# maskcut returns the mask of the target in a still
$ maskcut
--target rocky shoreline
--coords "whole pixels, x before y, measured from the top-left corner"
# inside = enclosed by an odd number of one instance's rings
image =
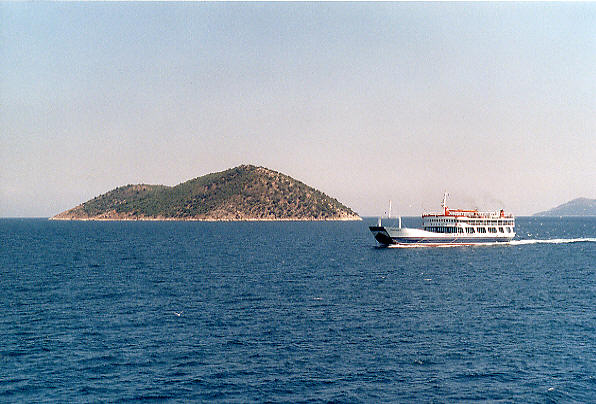
[[[176,218],[86,218],[64,217],[52,217],[47,220],[56,221],[100,221],[104,222],[129,221],[153,221],[157,222],[161,221],[176,222],[321,222],[356,221],[362,221],[362,217],[330,218],[323,219],[317,218],[276,218],[272,219],[264,218],[225,219],[220,219]]]

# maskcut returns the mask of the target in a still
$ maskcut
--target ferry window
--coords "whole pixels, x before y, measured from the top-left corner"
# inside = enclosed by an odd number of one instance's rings
[[[493,227],[490,227],[489,230],[490,233],[497,233],[497,229]]]
[[[458,228],[457,231],[458,229],[458,233],[463,233],[463,228]]]
[[[506,227],[505,229],[507,233],[510,233],[511,231],[510,227]]]
[[[499,231],[500,233],[504,233],[504,231],[503,227],[499,227]]]

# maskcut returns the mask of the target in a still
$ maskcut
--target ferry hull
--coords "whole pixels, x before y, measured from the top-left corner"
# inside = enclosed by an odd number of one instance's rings
[[[383,246],[408,247],[420,247],[424,246],[428,247],[443,246],[467,246],[488,244],[501,243],[506,243],[512,240],[515,234],[509,235],[503,235],[489,236],[483,235],[473,236],[454,234],[439,234],[426,231],[420,229],[400,228],[394,228],[382,226],[370,226],[369,228],[377,241]]]

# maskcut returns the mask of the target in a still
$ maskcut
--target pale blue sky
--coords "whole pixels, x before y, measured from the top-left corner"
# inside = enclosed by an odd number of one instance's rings
[[[125,183],[173,184],[248,162],[286,173],[337,198],[363,215],[383,214],[391,198],[395,212],[416,216],[423,210],[438,209],[444,189],[450,192],[453,207],[504,208],[518,215],[530,214],[581,196],[596,198],[596,3],[68,3],[0,3],[0,216],[51,216]]]

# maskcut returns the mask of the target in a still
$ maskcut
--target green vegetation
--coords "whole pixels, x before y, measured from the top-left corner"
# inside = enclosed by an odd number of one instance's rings
[[[193,179],[173,187],[143,184],[122,186],[56,216],[55,219],[138,219],[223,220],[281,220],[285,219],[310,220],[359,219],[356,213],[336,200],[311,187],[286,175],[261,167],[243,165],[222,172],[214,173]]]

